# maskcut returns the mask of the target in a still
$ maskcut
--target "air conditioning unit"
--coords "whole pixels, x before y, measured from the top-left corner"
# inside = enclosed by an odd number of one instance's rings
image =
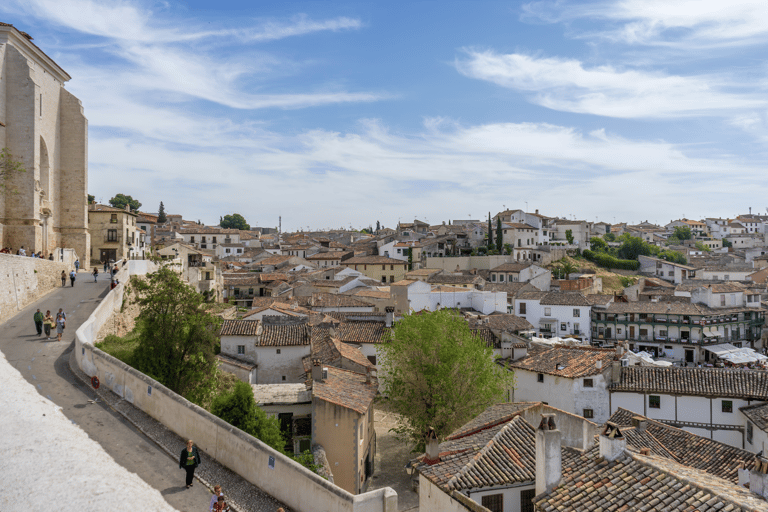
[[[621,359],[621,366],[623,367],[627,367],[629,366],[629,362],[628,359]]]

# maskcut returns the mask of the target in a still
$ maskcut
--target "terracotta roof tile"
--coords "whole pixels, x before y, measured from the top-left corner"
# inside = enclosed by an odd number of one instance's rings
[[[652,393],[731,398],[739,398],[747,400],[768,400],[768,371],[738,370],[713,368],[651,367],[631,366],[622,368],[620,380],[611,385],[610,392],[623,392]]]
[[[575,347],[558,346],[530,353],[516,361],[505,360],[506,365],[512,368],[570,378],[585,377],[602,373],[608,369],[616,356],[615,350],[589,347]],[[598,368],[598,363],[602,363],[601,368]]]
[[[361,414],[365,414],[371,406],[378,390],[378,383],[375,377],[371,377],[371,383],[366,383],[366,375],[329,366],[327,376],[323,381],[316,381],[312,382],[313,390],[313,397],[353,410]]]

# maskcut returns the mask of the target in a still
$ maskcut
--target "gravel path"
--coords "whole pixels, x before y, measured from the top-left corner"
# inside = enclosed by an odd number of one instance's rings
[[[293,512],[291,509],[232,471],[223,466],[201,451],[203,463],[195,472],[195,477],[212,492],[214,484],[221,485],[228,503],[234,512],[273,512],[282,507],[288,512]],[[185,445],[185,440],[165,427],[164,425],[120,397],[104,386],[94,391],[100,399],[121,415],[160,447],[175,461]],[[85,383],[90,386],[90,378],[77,366],[73,350],[69,362],[72,372]]]

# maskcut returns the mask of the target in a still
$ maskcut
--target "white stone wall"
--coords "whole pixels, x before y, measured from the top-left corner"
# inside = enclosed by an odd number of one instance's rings
[[[8,319],[29,304],[42,297],[55,288],[61,286],[60,275],[63,269],[67,274],[74,268],[64,263],[51,261],[35,258],[4,254],[0,254],[0,322]]]

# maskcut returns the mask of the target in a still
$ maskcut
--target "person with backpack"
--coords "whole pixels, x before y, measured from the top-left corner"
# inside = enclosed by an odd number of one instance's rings
[[[94,278],[94,281],[96,284],[98,276],[99,272],[97,267],[94,267],[92,274]]]
[[[71,285],[73,288],[76,278],[76,274],[75,270],[73,270],[70,273],[70,277]]]
[[[64,287],[66,283],[66,272],[63,270],[62,269],[61,276],[62,287]]]

